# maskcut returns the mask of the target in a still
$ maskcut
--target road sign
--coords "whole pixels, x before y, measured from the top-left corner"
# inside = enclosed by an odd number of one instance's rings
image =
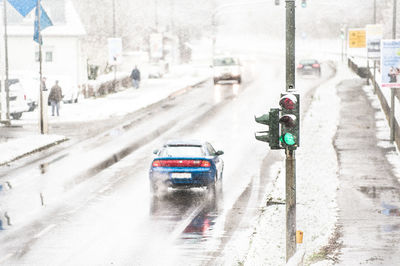
[[[108,38],[108,63],[111,65],[119,65],[122,61],[122,39],[120,38]]]
[[[152,59],[159,59],[163,57],[163,35],[159,33],[152,33],[154,34],[150,34],[150,55]]]
[[[381,65],[382,83],[382,87],[387,87],[400,88],[400,40],[382,40],[381,45]]]
[[[381,51],[380,46],[382,37],[383,29],[381,24],[368,24],[370,25],[366,25],[366,32],[367,50],[367,54],[368,58],[379,59]]]
[[[349,29],[349,48],[365,48],[366,46],[366,33],[365,29]]]

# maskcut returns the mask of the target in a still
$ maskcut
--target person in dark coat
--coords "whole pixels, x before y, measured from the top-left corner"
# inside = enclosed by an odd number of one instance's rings
[[[135,68],[132,71],[130,77],[132,79],[132,83],[133,87],[137,89],[138,87],[139,89],[140,79],[140,72],[136,65],[135,64]]]
[[[51,89],[48,97],[52,107],[52,116],[54,116],[54,110],[56,109],[57,116],[59,116],[60,102],[62,99],[62,90],[60,86],[57,84],[59,83],[57,79],[55,82],[55,84]]]

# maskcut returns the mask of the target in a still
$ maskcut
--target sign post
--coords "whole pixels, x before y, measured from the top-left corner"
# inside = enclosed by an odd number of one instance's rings
[[[122,58],[122,39],[120,38],[108,38],[108,64],[114,66],[114,73],[113,90],[116,91],[116,77],[117,65],[121,64]]]
[[[380,57],[380,44],[381,42],[383,29],[381,24],[369,24],[367,25],[366,26],[366,32],[367,54],[367,70],[368,75],[367,84],[369,84],[370,73],[369,61],[373,59],[374,65],[374,81],[376,77],[375,75],[376,73],[375,69],[376,65],[376,59],[377,61]]]

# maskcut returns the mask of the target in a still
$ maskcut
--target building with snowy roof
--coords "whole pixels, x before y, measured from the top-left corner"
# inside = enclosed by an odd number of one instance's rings
[[[78,87],[87,83],[87,76],[86,57],[81,48],[81,42],[86,33],[78,14],[70,0],[42,0],[42,6],[52,21],[53,25],[42,30],[42,73],[47,79],[47,88],[51,87],[55,80],[59,80],[65,96],[64,100],[69,100],[69,97],[77,97]],[[38,90],[39,62],[39,45],[33,40],[34,28],[35,10],[33,10],[25,17],[21,16],[11,5],[7,5],[7,20],[8,54],[9,70],[10,76],[26,80],[29,79],[37,81],[29,83],[27,90],[32,91]]]

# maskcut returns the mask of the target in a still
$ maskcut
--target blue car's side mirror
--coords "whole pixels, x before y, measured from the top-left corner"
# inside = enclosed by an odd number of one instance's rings
[[[215,153],[218,157],[219,156],[224,154],[224,152],[220,150]]]

